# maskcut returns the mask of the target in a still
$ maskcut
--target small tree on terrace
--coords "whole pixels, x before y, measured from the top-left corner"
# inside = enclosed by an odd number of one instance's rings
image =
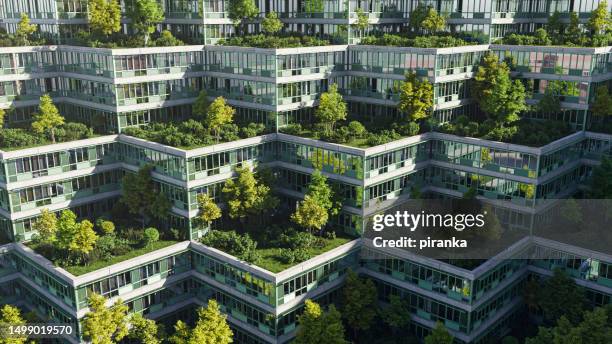
[[[433,33],[440,31],[444,29],[446,25],[446,21],[444,17],[438,14],[434,8],[430,7],[429,8],[425,17],[421,23],[421,27],[428,32]]]
[[[346,119],[347,113],[347,106],[343,99],[342,95],[338,92],[338,88],[337,84],[331,84],[328,91],[321,94],[319,105],[315,112],[315,117],[326,126],[326,131],[329,133],[333,132],[335,124],[338,121]]]
[[[277,206],[279,201],[272,194],[269,186],[263,184],[256,179],[253,172],[248,167],[244,166],[236,169],[238,176],[236,179],[227,180],[222,190],[224,199],[226,200],[229,210],[229,216],[232,218],[238,218],[242,220],[248,216],[259,214],[267,209],[271,209]]]
[[[256,18],[259,14],[259,10],[256,5],[254,0],[230,0],[228,6],[228,16],[232,21],[234,26],[239,29],[242,34],[246,34],[246,25],[244,24],[245,20],[251,20]]]
[[[607,8],[607,2],[606,0],[599,2],[597,7],[592,13],[586,25],[593,34],[600,34],[605,33],[612,29],[612,21],[610,13]]]
[[[419,80],[414,72],[406,75],[406,80],[401,84],[400,91],[400,100],[398,106],[400,112],[405,113],[411,121],[417,121],[428,117],[431,109],[433,106],[433,87],[428,80]]]
[[[300,201],[296,211],[291,216],[291,220],[297,224],[305,228],[311,233],[314,229],[320,230],[328,221],[328,211],[312,197],[310,195],[306,195],[304,200]]]
[[[410,13],[409,18],[409,26],[413,32],[422,32],[423,28],[422,24],[429,12],[429,8],[423,4],[419,3],[417,7]]]
[[[211,197],[206,193],[202,193],[197,196],[197,200],[199,209],[199,218],[202,222],[208,226],[213,220],[220,218],[222,214],[220,209]]]
[[[555,11],[548,19],[546,27],[547,32],[555,44],[560,44],[563,40],[563,35],[565,31],[565,25],[561,19],[561,14],[559,11]]]
[[[88,0],[89,25],[93,31],[106,35],[110,35],[121,30],[121,8],[117,0]]]
[[[6,111],[4,109],[0,109],[0,127],[1,129],[4,125],[5,121]]]
[[[226,104],[225,98],[221,97],[217,97],[210,105],[207,111],[207,115],[205,121],[205,125],[209,128],[214,131],[218,143],[220,137],[219,132],[223,125],[231,123],[236,110],[230,106]]]
[[[525,101],[525,89],[522,83],[518,80],[511,81],[510,76],[510,71],[505,62],[500,63],[497,55],[489,53],[484,56],[475,76],[473,91],[474,96],[482,110],[501,127],[519,119],[519,113],[527,109]]]
[[[127,313],[129,308],[119,299],[110,307],[106,307],[106,299],[102,296],[94,293],[88,299],[89,311],[82,320],[83,336],[93,344],[110,344],[118,342],[128,334],[128,325],[129,321]]]
[[[205,90],[202,90],[199,94],[196,100],[192,106],[192,113],[196,116],[200,118],[205,118],[207,114],[208,110],[208,108],[210,105],[207,94]]]
[[[164,13],[159,3],[155,0],[134,0],[133,4],[130,7],[127,14],[131,22],[132,27],[143,37],[145,47],[148,43],[149,39],[151,33],[155,32],[156,25],[164,20]]]
[[[63,210],[60,215],[57,221],[56,241],[56,245],[59,249],[68,251],[78,230],[78,224],[76,220],[76,214],[69,210]]]
[[[16,44],[23,46],[31,44],[31,35],[37,31],[37,26],[33,24],[30,24],[30,18],[25,13],[21,13],[20,20],[18,24],[17,28],[15,32],[15,36]]]
[[[47,209],[42,209],[40,217],[36,221],[33,225],[33,229],[38,232],[39,240],[43,243],[51,244],[56,241],[57,221],[57,217],[55,213],[51,212]]]
[[[274,34],[278,32],[283,28],[283,24],[280,20],[277,13],[273,11],[269,12],[269,14],[268,12],[262,22],[262,28],[264,32],[270,34]]]
[[[93,249],[98,238],[94,230],[94,224],[87,220],[84,220],[75,227],[76,229],[68,247],[69,252],[75,255],[81,256],[85,256],[90,253]]]
[[[171,204],[164,193],[160,192],[156,192],[155,186],[151,177],[151,173],[153,169],[153,165],[145,165],[136,173],[128,173],[123,177],[122,184],[122,194],[121,201],[127,208],[129,213],[140,216],[143,229],[149,218],[162,219],[167,215],[171,208]]]
[[[369,25],[369,18],[367,13],[361,8],[357,8],[355,12],[357,17],[355,24],[353,24],[353,27],[363,34],[367,29]]]
[[[46,94],[40,97],[39,111],[34,116],[34,120],[31,125],[33,130],[39,134],[48,133],[52,142],[55,143],[55,131],[60,125],[64,124],[64,117],[61,116],[57,108],[48,94]]]

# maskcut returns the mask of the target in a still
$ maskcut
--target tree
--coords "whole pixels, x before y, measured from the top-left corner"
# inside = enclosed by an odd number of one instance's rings
[[[313,197],[306,195],[304,200],[300,201],[296,211],[291,216],[291,220],[297,224],[305,228],[310,232],[314,229],[320,230],[328,221],[328,213],[326,209],[316,201]]]
[[[406,80],[401,84],[400,91],[400,100],[398,106],[399,111],[408,115],[408,118],[412,121],[417,121],[428,117],[433,106],[433,87],[428,80],[418,80],[415,73],[410,73],[406,75]]]
[[[604,307],[598,307],[592,311],[588,311],[584,313],[582,321],[575,326],[564,316],[561,316],[554,327],[539,327],[538,333],[535,337],[526,339],[525,344],[604,344],[612,342],[612,328],[609,323],[611,320]]]
[[[548,19],[546,27],[548,34],[552,39],[555,44],[562,44],[564,40],[565,25],[562,21],[561,17],[561,13],[559,11],[555,11]]]
[[[273,11],[269,12],[269,14],[268,12],[262,22],[262,28],[264,32],[272,35],[278,32],[283,28],[283,24],[280,20],[277,13]]]
[[[201,194],[197,195],[197,200],[199,211],[199,218],[207,227],[210,223],[216,219],[220,218],[222,214],[220,208],[216,204],[212,198],[206,193]]]
[[[145,344],[160,344],[161,340],[157,338],[161,336],[158,335],[159,329],[157,325],[154,320],[144,318],[141,314],[137,313],[131,317],[130,321],[131,327],[129,331],[128,337],[140,343]]]
[[[214,131],[218,143],[219,139],[219,133],[220,129],[223,125],[231,123],[236,110],[230,106],[226,104],[226,99],[222,97],[218,97],[209,105],[205,121],[205,125],[210,129]]]
[[[601,119],[612,116],[612,97],[609,92],[608,88],[606,84],[602,84],[597,87],[595,91],[595,97],[594,101],[591,106],[591,110],[594,115]]]
[[[157,212],[151,211],[154,209],[159,211],[161,201],[157,199],[160,197],[155,193],[154,185],[151,177],[152,165],[146,165],[139,169],[138,173],[126,173],[122,181],[122,193],[121,202],[127,207],[128,213],[141,216],[142,226],[144,227],[148,217],[162,215]],[[152,206],[157,205],[157,207]]]
[[[340,314],[333,305],[330,305],[328,312],[324,313],[316,302],[306,299],[304,312],[298,318],[298,326],[294,343],[297,344],[318,344],[322,343],[331,344],[346,344],[345,336]]]
[[[63,210],[57,222],[56,241],[56,245],[58,249],[65,250],[69,250],[78,229],[78,224],[76,220],[76,214],[69,210]]]
[[[121,30],[121,8],[117,0],[89,0],[88,4],[89,24],[92,30],[100,33],[104,35],[110,35]]]
[[[36,221],[33,225],[33,230],[37,231],[41,242],[51,244],[56,241],[57,221],[57,217],[55,213],[51,212],[47,209],[42,209],[40,217]]]
[[[132,27],[143,37],[145,47],[148,43],[149,37],[151,33],[155,32],[155,26],[164,20],[164,13],[159,3],[155,0],[135,0],[128,10],[127,15],[131,21]]]
[[[605,33],[612,29],[612,21],[609,12],[607,8],[607,1],[605,0],[604,1],[600,1],[596,9],[592,13],[587,23],[587,27],[594,35]]]
[[[76,226],[76,230],[68,247],[69,252],[73,254],[84,256],[90,253],[93,249],[98,238],[94,230],[94,225],[88,220],[84,220]]]
[[[453,344],[454,339],[452,335],[450,335],[448,331],[441,322],[438,321],[430,334],[425,338],[424,343],[427,344]]]
[[[159,47],[180,46],[184,45],[183,41],[173,36],[172,32],[168,30],[162,30],[159,37],[155,40],[154,45],[155,46]]]
[[[233,333],[228,324],[226,318],[226,316],[221,314],[216,300],[210,299],[206,308],[200,308],[198,311],[198,319],[190,337],[189,344],[228,344],[233,342]]]
[[[359,330],[368,330],[372,324],[373,320],[376,315],[376,302],[377,294],[375,284],[369,279],[361,279],[353,270],[347,270],[346,280],[344,288],[344,302],[343,315],[349,327],[353,330],[355,339]]]
[[[6,111],[4,109],[0,109],[0,130],[4,125],[5,121]]]
[[[26,321],[21,317],[20,310],[16,307],[6,304],[0,308],[0,328],[8,325],[18,326],[16,325],[26,325]],[[0,344],[24,344],[27,340],[27,336],[13,336],[9,337],[7,336],[6,338],[0,337]]]
[[[553,276],[545,281],[539,290],[538,297],[538,306],[542,309],[544,318],[549,323],[555,323],[563,315],[574,324],[578,323],[585,306],[586,300],[583,289],[575,284],[574,280],[568,276],[560,269],[555,269]]]
[[[413,32],[422,32],[423,28],[422,24],[429,12],[429,7],[428,7],[421,3],[419,3],[417,7],[410,13],[409,18],[409,26]]]
[[[198,311],[198,319],[193,329],[191,329],[183,322],[179,320],[175,325],[175,334],[170,338],[170,342],[176,344],[228,344],[233,342],[233,333],[228,324],[225,315],[221,314],[217,301],[213,299],[210,299],[206,308],[201,307]]]
[[[335,123],[346,118],[347,114],[347,106],[343,99],[342,95],[338,93],[338,87],[336,83],[329,86],[328,91],[321,94],[319,105],[315,112],[315,117],[326,126],[326,131],[329,133],[333,132]]]
[[[510,71],[505,62],[500,63],[497,55],[489,53],[484,56],[482,61],[475,76],[473,91],[476,99],[480,107],[498,126],[502,127],[519,119],[519,113],[527,109],[525,101],[525,89],[522,83],[518,80],[511,81],[510,76]]]
[[[89,307],[89,311],[84,317],[82,321],[82,329],[84,338],[88,340],[93,344],[112,344],[118,342],[128,334],[128,325],[129,321],[127,313],[129,308],[119,299],[110,307],[106,307],[106,300],[103,296],[93,293],[89,298],[88,303]]]
[[[549,81],[543,97],[542,97],[538,103],[538,108],[542,113],[547,114],[555,114],[561,112],[560,96],[562,91],[559,83],[555,81]]]
[[[202,90],[199,94],[195,102],[193,103],[192,108],[192,113],[196,116],[201,118],[204,119],[207,114],[209,105],[210,105],[207,94],[205,90]]]
[[[604,157],[601,161],[601,164],[593,169],[592,177],[591,182],[591,186],[590,197],[594,199],[612,199],[612,159]]]
[[[263,212],[264,210],[274,208],[278,203],[278,199],[272,196],[270,187],[257,181],[252,171],[246,166],[235,169],[238,175],[236,179],[227,180],[222,190],[223,196],[227,203],[230,217],[243,219],[249,215],[257,214]]]
[[[410,311],[408,306],[402,300],[399,296],[395,295],[389,295],[389,304],[387,308],[381,310],[380,314],[383,321],[391,328],[394,333],[397,333],[397,330],[401,329],[408,325],[410,321]]]
[[[19,22],[16,29],[15,34],[16,44],[24,46],[31,44],[31,37],[30,37],[33,33],[37,31],[37,26],[33,24],[30,24],[30,20],[26,13],[21,13]]]
[[[425,17],[421,23],[421,27],[430,33],[434,33],[442,30],[446,27],[446,22],[445,18],[438,14],[434,8],[430,7],[429,8]]]
[[[246,25],[244,25],[244,20],[251,20],[256,18],[259,14],[259,10],[254,1],[255,0],[230,0],[228,6],[228,16],[232,21],[234,26],[242,32],[242,34],[246,34]]]
[[[48,94],[45,94],[40,97],[39,111],[34,116],[34,121],[31,125],[34,131],[40,134],[49,133],[52,143],[55,143],[55,131],[59,125],[64,124],[64,117],[61,116],[57,108]]]
[[[565,43],[570,43],[578,45],[582,43],[581,41],[583,36],[582,30],[580,26],[579,18],[577,13],[572,11],[570,14],[570,21],[566,31],[564,35],[565,39]]]
[[[154,243],[158,241],[160,236],[159,232],[156,228],[150,227],[145,229],[143,235],[143,239],[144,245],[148,247],[149,246]]]
[[[369,25],[369,18],[367,13],[361,8],[357,8],[355,12],[356,14],[357,19],[353,27],[363,33],[366,31]]]

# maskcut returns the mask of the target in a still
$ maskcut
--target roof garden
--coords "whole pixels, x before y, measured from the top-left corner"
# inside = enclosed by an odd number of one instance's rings
[[[474,45],[481,44],[476,41],[469,41],[459,37],[448,35],[409,36],[394,34],[386,34],[379,35],[367,36],[361,39],[360,45],[370,45],[389,46],[404,47],[427,48],[441,48]]]
[[[523,34],[511,33],[495,42],[496,44],[515,45],[542,46],[575,47],[602,47],[612,45],[612,33],[608,33],[591,35],[577,28],[572,31],[568,28],[565,33],[556,32],[554,28],[549,27],[545,29],[541,27],[532,34]]]
[[[71,122],[66,122],[53,129],[53,137],[50,130],[46,130],[41,133],[35,131],[32,127],[10,128],[0,128],[0,149],[6,151],[10,151],[41,146],[47,145],[55,143],[60,143],[91,138],[98,136],[94,133],[93,129],[81,123]]]
[[[262,48],[294,48],[303,47],[326,46],[331,44],[329,40],[319,38],[311,36],[294,33],[293,34],[279,35],[268,35],[260,34],[240,36],[236,36],[218,41],[218,45],[247,47]]]
[[[122,133],[126,135],[182,149],[188,150],[201,147],[253,137],[263,134],[266,130],[263,124],[250,123],[243,126],[231,123],[223,125],[215,132],[210,128],[206,128],[202,123],[193,119],[177,123],[152,123],[146,126],[125,128]]]

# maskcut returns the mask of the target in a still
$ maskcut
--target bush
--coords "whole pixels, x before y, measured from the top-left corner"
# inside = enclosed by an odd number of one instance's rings
[[[152,45],[159,47],[177,46],[181,46],[185,43],[179,39],[174,37],[171,32],[167,30],[163,30],[160,35],[160,37],[154,40],[153,39]]]
[[[100,218],[96,221],[96,225],[100,232],[104,234],[110,234],[114,232],[115,230],[115,226],[113,222],[102,218]]]
[[[243,137],[248,138],[257,136],[261,134],[265,131],[265,127],[263,124],[259,123],[249,123],[246,127],[242,127],[240,130],[242,138]]]
[[[407,123],[399,125],[394,125],[394,129],[400,134],[404,136],[413,136],[419,134],[420,130],[420,127],[418,123],[412,121]]]
[[[263,48],[288,48],[312,46],[322,46],[329,45],[330,41],[319,39],[314,37],[297,35],[280,37],[278,36],[272,36],[261,34],[256,35],[236,36],[218,41],[218,45],[235,46],[241,46]]]
[[[151,227],[144,229],[143,238],[143,242],[144,246],[148,246],[158,241],[159,239],[159,231],[155,228]]]
[[[367,45],[396,46],[426,48],[438,48],[470,45],[471,43],[460,38],[446,35],[440,35],[420,36],[412,38],[402,36],[394,34],[384,34],[380,36],[369,36],[362,38],[360,45]]]
[[[301,124],[297,123],[291,123],[293,124],[288,124],[286,127],[282,128],[282,132],[291,135],[299,135],[303,130]]]
[[[234,231],[225,231],[211,230],[200,240],[202,244],[216,248],[250,263],[256,263],[261,258],[258,252],[256,251],[257,247],[257,242],[251,239],[249,235],[247,234],[240,235]]]
[[[93,129],[89,127],[82,123],[68,122],[63,125],[56,130],[56,139],[61,142],[66,142],[76,140],[89,138],[93,136]]]
[[[280,261],[286,264],[300,263],[307,260],[311,258],[311,257],[307,250],[303,249],[294,249],[296,250],[284,248],[281,249],[278,257]]]
[[[31,134],[27,130],[21,129],[0,129],[0,143],[1,147],[6,148],[13,148],[31,146],[44,143],[44,138]]]
[[[367,132],[367,131],[364,125],[358,121],[351,121],[348,125],[348,127],[350,134],[353,138],[360,138],[364,136]]]

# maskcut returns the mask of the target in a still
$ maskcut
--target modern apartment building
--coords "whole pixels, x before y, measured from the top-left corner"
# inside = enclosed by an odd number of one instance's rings
[[[485,343],[506,334],[523,306],[521,290],[529,276],[550,276],[554,268],[562,268],[587,290],[588,299],[595,305],[612,304],[612,255],[536,236],[526,236],[490,260],[462,265],[396,250],[379,250],[361,236],[374,215],[410,200],[414,189],[431,197],[458,198],[475,186],[479,200],[494,206],[496,214],[505,227],[529,234],[536,219],[557,200],[582,192],[602,158],[612,158],[612,135],[588,131],[596,87],[612,81],[612,46],[598,48],[500,45],[489,42],[510,32],[531,32],[546,22],[550,13],[576,11],[584,22],[599,1],[425,1],[448,17],[449,30],[480,33],[480,44],[446,48],[424,48],[359,45],[359,35],[352,28],[359,7],[369,15],[370,29],[394,33],[407,24],[416,1],[343,2],[331,0],[312,7],[297,2],[259,1],[261,12],[277,11],[289,30],[336,38],[330,46],[272,49],[212,45],[234,32],[223,1],[163,1],[166,18],[162,26],[204,44],[170,47],[102,49],[69,45],[72,36],[87,25],[87,1],[10,1],[0,4],[0,26],[11,32],[23,11],[58,45],[0,48],[0,108],[14,108],[4,121],[9,128],[29,124],[42,94],[50,94],[66,119],[87,124],[103,135],[94,138],[0,152],[0,229],[12,243],[0,247],[0,294],[2,302],[19,304],[50,321],[77,324],[87,311],[87,297],[93,292],[128,303],[130,311],[168,322],[190,316],[194,308],[214,298],[228,316],[237,343],[285,343],[292,340],[305,299],[313,299],[324,305],[338,302],[345,273],[349,268],[375,280],[380,302],[385,305],[391,295],[399,295],[410,304],[411,330],[421,338],[440,320],[460,343]],[[564,81],[566,93],[559,95],[562,111],[551,115],[532,110],[523,116],[540,120],[559,120],[570,124],[575,133],[537,147],[458,136],[432,131],[364,149],[281,133],[288,124],[310,122],[321,95],[334,82],[348,104],[350,114],[367,125],[381,119],[398,117],[399,86],[408,71],[428,79],[434,87],[433,117],[442,123],[478,110],[469,86],[483,55],[488,52],[513,60],[512,75],[524,81],[532,105],[540,101],[550,83]],[[343,209],[329,221],[355,239],[276,274],[196,241],[210,230],[197,222],[197,195],[205,193],[221,203],[220,189],[239,166],[269,166],[278,178],[274,188],[288,210],[303,198],[314,169],[318,169],[343,193]],[[121,178],[150,164],[156,189],[168,196],[173,206],[164,226],[180,230],[188,240],[79,276],[58,267],[23,244],[35,235],[32,226],[43,208],[56,212],[70,208],[81,218],[94,218],[110,211],[121,195]],[[192,149],[177,148],[125,135],[124,128],[192,118],[192,105],[201,89],[211,98],[222,96],[236,109],[237,121],[264,123],[269,134]],[[252,22],[248,30],[259,32],[258,22]],[[79,343],[79,333],[64,340]]]

